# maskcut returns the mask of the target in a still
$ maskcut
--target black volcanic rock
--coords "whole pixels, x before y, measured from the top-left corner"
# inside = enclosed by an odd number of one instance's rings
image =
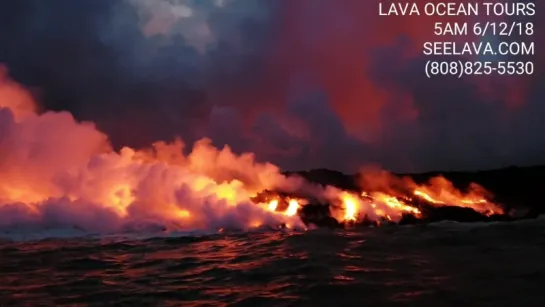
[[[337,187],[344,190],[355,191],[359,190],[356,179],[357,177],[353,175],[347,175],[341,172],[332,170],[324,169],[317,169],[308,171],[288,172],[283,173],[288,176],[292,175],[296,175],[300,176],[310,182],[324,186],[328,185]]]
[[[421,221],[430,222],[446,221],[467,222],[484,222],[490,219],[486,216],[481,214],[470,208],[459,207],[449,206],[444,206],[440,207],[430,208],[422,212],[424,216]]]
[[[411,214],[404,214],[398,224],[403,225],[414,224],[418,224],[422,223],[422,220]]]
[[[319,227],[340,228],[344,226],[340,223],[330,215],[330,208],[329,204],[322,204],[312,203],[304,206],[300,209],[298,213],[301,218],[302,222],[306,224],[307,226],[312,224]]]

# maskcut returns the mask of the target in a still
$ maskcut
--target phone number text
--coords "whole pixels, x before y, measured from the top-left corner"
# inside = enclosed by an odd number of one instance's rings
[[[495,61],[444,61],[430,61],[432,60],[426,62],[425,69],[425,73],[428,78],[431,78],[437,76],[454,76],[458,78],[461,78],[466,75],[532,75],[534,72],[534,66],[533,62]]]

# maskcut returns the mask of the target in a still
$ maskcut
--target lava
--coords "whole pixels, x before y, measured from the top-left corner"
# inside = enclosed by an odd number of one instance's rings
[[[286,215],[288,216],[292,216],[296,215],[298,210],[300,206],[298,201],[294,199],[290,199],[288,203],[288,207],[285,212]]]
[[[408,217],[418,220],[425,220],[434,214],[434,210],[441,208],[456,208],[465,209],[470,208],[474,213],[484,217],[504,214],[503,209],[498,205],[484,198],[477,198],[477,192],[473,191],[465,194],[447,185],[443,185],[444,190],[440,190],[437,194],[423,192],[422,189],[433,190],[429,187],[424,185],[413,188],[412,193],[375,191],[356,193],[329,186],[325,188],[323,194],[325,201],[296,199],[288,193],[269,191],[265,191],[252,198],[253,202],[271,211],[290,216],[298,212],[306,224],[331,224],[329,218],[332,218],[340,225],[366,224],[370,223],[378,225],[384,222],[399,223]],[[445,182],[444,178],[434,178],[432,182]]]
[[[357,220],[358,204],[358,200],[352,195],[348,193],[344,192],[341,195],[342,202],[344,207],[344,213],[343,220],[353,222]]]
[[[96,129],[92,123],[78,122],[68,112],[51,112],[39,113],[29,93],[6,76],[0,76],[0,126],[0,227],[7,228],[29,225],[44,227],[76,227],[90,231],[111,232],[144,229],[158,225],[165,229],[246,229],[255,227],[284,225],[289,228],[305,229],[309,224],[320,224],[325,220],[327,225],[386,221],[398,223],[410,216],[416,219],[425,219],[434,208],[447,207],[470,208],[484,216],[503,214],[502,208],[488,199],[492,196],[479,185],[471,185],[467,194],[458,190],[444,178],[438,177],[423,185],[403,181],[401,192],[396,182],[384,183],[371,190],[350,191],[331,186],[319,186],[296,176],[284,176],[274,164],[257,162],[251,153],[237,155],[227,146],[218,150],[207,138],[196,142],[188,155],[183,154],[184,143],[179,139],[171,143],[158,142],[145,149],[124,148],[115,152],[108,141],[108,137]],[[383,178],[371,179],[378,183]]]

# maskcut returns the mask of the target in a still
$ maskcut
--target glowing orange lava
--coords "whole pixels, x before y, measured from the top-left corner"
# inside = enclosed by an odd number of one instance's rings
[[[299,217],[300,209],[308,204],[306,199],[276,195],[258,202],[252,199],[261,191],[273,191],[278,187],[289,187],[293,190],[308,188],[311,183],[283,175],[278,167],[269,163],[258,163],[252,153],[237,155],[227,146],[218,150],[207,138],[196,142],[188,155],[183,154],[184,143],[179,139],[171,143],[159,142],[146,149],[138,150],[126,147],[117,152],[112,149],[107,137],[92,124],[78,122],[67,112],[46,112],[38,115],[29,93],[0,73],[0,75],[0,116],[3,132],[0,144],[0,225],[10,225],[28,221],[53,221],[86,229],[112,231],[134,222],[147,221],[174,222],[175,226],[184,229],[224,229],[228,227],[252,227],[285,225],[289,228],[303,225]],[[409,196],[392,191],[350,192],[329,186],[312,190],[312,197],[325,199],[331,204],[341,204],[330,207],[331,216],[341,222],[357,222],[364,218],[380,222],[386,220],[398,222],[406,213],[418,217],[423,213],[411,203],[416,198],[422,199],[435,206],[453,206],[468,207],[487,215],[504,212],[499,206],[491,202],[483,188],[473,184],[467,193],[460,192],[446,179],[438,176],[425,185],[420,186],[408,181],[403,186],[414,192]],[[386,182],[381,185],[389,188],[395,184]]]
[[[344,207],[344,215],[343,220],[346,221],[350,221],[352,222],[357,220],[357,213],[359,208],[358,203],[359,202],[355,195],[345,192],[341,193],[341,197]]]
[[[290,199],[288,204],[288,208],[286,209],[285,214],[288,216],[292,216],[296,215],[298,210],[300,206],[298,201],[294,199]]]

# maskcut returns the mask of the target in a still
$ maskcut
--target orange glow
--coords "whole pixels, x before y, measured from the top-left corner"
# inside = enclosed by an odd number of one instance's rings
[[[296,215],[298,210],[300,206],[298,201],[294,199],[290,199],[288,204],[288,208],[286,209],[285,214],[288,216],[292,216]]]
[[[113,208],[118,211],[120,215],[124,216],[127,214],[126,209],[135,199],[132,194],[130,186],[125,184],[122,184],[115,188],[114,188],[110,197],[110,203]]]
[[[253,228],[258,228],[262,226],[263,225],[261,221],[254,221],[250,223],[250,227]]]
[[[309,201],[304,198],[295,198],[283,193],[272,192],[258,201],[253,198],[260,192],[289,187],[291,192],[307,188],[308,182],[283,175],[278,167],[269,163],[258,163],[252,153],[234,154],[228,146],[218,149],[207,138],[196,142],[188,155],[183,154],[184,143],[179,139],[171,143],[158,142],[146,149],[138,150],[126,147],[117,152],[112,149],[106,136],[95,128],[94,124],[77,122],[69,113],[48,112],[41,114],[36,113],[29,95],[24,89],[5,78],[0,74],[0,102],[3,132],[0,149],[0,209],[18,207],[13,219],[28,213],[35,220],[51,218],[72,225],[79,223],[90,229],[122,229],[124,225],[148,219],[172,223],[181,228],[222,230],[231,227],[245,228],[267,226],[305,229],[298,213]],[[312,198],[328,200],[331,216],[340,222],[359,222],[365,218],[379,223],[387,220],[397,222],[406,214],[420,217],[422,213],[412,202],[420,199],[436,206],[453,206],[468,207],[486,215],[504,212],[499,206],[491,202],[489,193],[476,184],[470,186],[467,193],[462,193],[443,177],[436,177],[423,186],[382,173],[378,176],[368,176],[367,183],[372,183],[372,187],[363,192],[351,192],[328,186],[322,189],[313,189]],[[10,223],[12,217],[0,212],[0,223]],[[404,193],[396,192],[400,185]],[[106,224],[104,218],[110,218]]]
[[[278,205],[279,201],[275,199],[270,202],[268,206],[268,210],[273,212],[277,210],[276,209]]]
[[[190,218],[191,217],[191,213],[189,211],[185,210],[181,210],[183,209],[179,210],[178,210],[176,215],[178,215],[176,216],[182,219]]]
[[[157,142],[150,148],[138,150],[126,146],[117,152],[112,150],[105,135],[96,129],[93,124],[77,122],[68,112],[49,112],[37,114],[30,93],[0,73],[0,108],[3,127],[7,133],[0,143],[0,210],[8,206],[15,206],[38,219],[57,214],[63,223],[82,224],[85,228],[112,231],[132,222],[149,219],[171,224],[174,219],[177,228],[192,229],[235,227],[240,228],[261,226],[266,222],[273,226],[288,223],[292,226],[304,226],[297,214],[300,204],[297,200],[291,200],[286,210],[277,213],[278,200],[267,207],[251,206],[251,196],[257,192],[283,185],[289,187],[291,180],[280,173],[279,168],[269,163],[257,163],[252,153],[237,155],[227,146],[217,149],[206,139],[196,142],[188,156],[181,151],[185,146],[180,139],[171,143]],[[1,213],[0,223],[11,223],[11,217]],[[104,223],[103,217],[111,218],[108,223]]]
[[[345,192],[343,192],[341,196],[342,202],[344,206],[344,215],[343,220],[346,221],[356,221],[357,217],[358,206],[358,202],[357,198],[353,195],[349,193]]]
[[[432,203],[440,204],[444,203],[444,202],[437,200],[434,199],[429,195],[428,194],[418,190],[415,190],[414,193],[414,195],[419,196]]]
[[[416,215],[420,215],[421,213],[419,209],[408,205],[404,203],[395,197],[381,193],[375,193],[374,198],[385,203],[388,207],[397,211],[406,212],[411,213]],[[388,219],[392,220],[391,219],[388,215],[386,215]]]
[[[471,208],[478,212],[486,215],[497,214],[503,214],[504,212],[501,207],[486,199],[488,192],[483,188],[476,184],[470,185],[468,193],[463,193],[455,188],[451,182],[442,177],[435,177],[426,185],[419,186],[414,192],[414,195],[422,198],[438,206],[445,205],[464,207]]]

